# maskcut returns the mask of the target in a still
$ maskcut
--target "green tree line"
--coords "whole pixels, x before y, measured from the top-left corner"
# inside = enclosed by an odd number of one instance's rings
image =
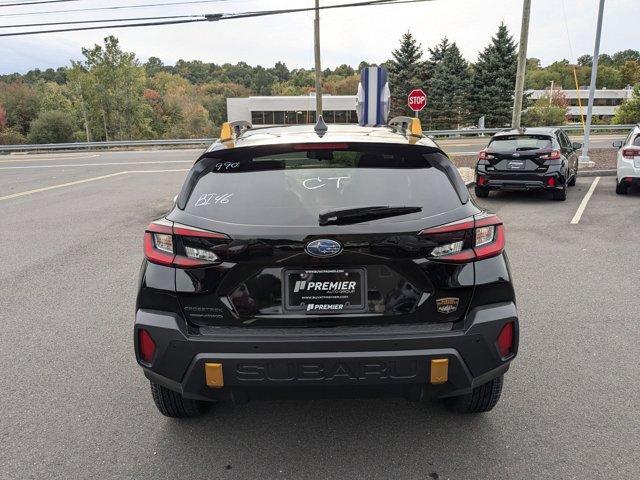
[[[0,75],[0,144],[145,139],[210,137],[217,135],[221,123],[226,120],[226,98],[254,95],[303,95],[314,91],[314,69],[289,69],[284,62],[277,62],[273,67],[251,66],[243,62],[222,64],[180,60],[173,65],[166,65],[155,56],[143,63],[122,48],[117,38],[109,35],[102,44],[82,49],[84,59],[58,69],[32,70],[25,74]],[[455,43],[445,38],[425,53],[410,32],[404,34],[389,60],[382,65],[390,71],[392,95],[392,114],[410,114],[406,106],[406,96],[412,88],[423,87],[428,93],[428,105],[420,117],[427,128],[458,128],[475,124],[480,116],[484,116],[486,127],[509,125],[515,79],[517,46],[505,26],[501,24],[491,41],[480,53],[475,63],[466,62]],[[640,51],[626,50],[610,56],[605,54],[599,60],[598,87],[617,88],[640,84]],[[547,89],[552,81],[557,88],[575,88],[574,68],[566,59],[542,68],[538,59],[528,59],[526,88]],[[325,93],[337,95],[355,94],[359,80],[359,70],[370,65],[363,61],[356,67],[345,65],[323,71],[323,89]],[[562,118],[566,102],[553,93],[550,99],[543,99],[530,106],[524,117],[525,124],[543,123]],[[575,70],[580,85],[586,85],[590,74],[591,56],[579,57]],[[640,121],[632,100],[619,121]]]

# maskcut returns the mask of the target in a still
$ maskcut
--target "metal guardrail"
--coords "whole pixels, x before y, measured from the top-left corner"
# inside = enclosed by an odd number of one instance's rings
[[[101,149],[131,147],[151,147],[174,146],[196,146],[209,145],[217,139],[211,138],[204,138],[202,139],[181,139],[159,140],[145,140],[86,142],[70,143],[41,144],[19,145],[0,145],[0,153],[8,152],[25,151],[64,150]]]
[[[438,130],[424,131],[423,133],[428,136],[437,137],[454,137],[475,136],[492,135],[501,131],[505,130],[505,128],[495,128],[481,129],[471,128],[469,129],[445,130]],[[591,132],[605,132],[628,131],[632,129],[635,125],[593,125],[591,128]],[[552,126],[547,128],[561,128],[568,132],[583,132],[583,128],[581,124],[576,124],[574,125],[570,125]]]
[[[96,149],[150,147],[177,146],[208,146],[217,139],[211,138],[201,138],[198,139],[140,140],[66,143],[19,145],[0,145],[0,153],[36,151],[67,150],[89,150]],[[424,131],[425,135],[433,137],[442,137],[455,138],[473,136],[491,135],[503,130],[502,128],[493,128],[491,129],[469,129]],[[628,131],[635,125],[598,125],[592,127],[592,132],[607,132]],[[582,125],[566,125],[557,127],[569,132],[582,132]]]

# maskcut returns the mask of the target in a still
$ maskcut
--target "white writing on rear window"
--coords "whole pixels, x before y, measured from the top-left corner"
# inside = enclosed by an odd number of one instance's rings
[[[221,194],[215,193],[208,193],[200,195],[195,204],[196,207],[200,206],[215,205],[224,205],[229,203],[231,198],[234,195],[231,193],[225,193]]]

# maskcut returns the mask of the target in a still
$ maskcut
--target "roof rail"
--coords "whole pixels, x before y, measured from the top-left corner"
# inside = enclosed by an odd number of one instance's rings
[[[246,131],[252,128],[252,124],[248,121],[240,120],[242,121],[230,122],[224,122],[221,127],[220,140],[223,142],[233,140],[239,137]]]
[[[407,134],[414,137],[422,137],[423,135],[421,124],[419,119],[414,117],[402,116],[398,116],[393,118],[388,122],[388,126],[396,132],[406,136]]]

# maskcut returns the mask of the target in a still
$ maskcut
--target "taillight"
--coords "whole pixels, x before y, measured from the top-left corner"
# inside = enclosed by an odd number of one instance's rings
[[[561,152],[558,150],[552,150],[551,152],[539,155],[539,158],[545,160],[557,160],[561,159]]]
[[[487,152],[487,149],[484,149],[480,151],[478,155],[478,160],[486,160],[493,159],[496,157],[495,156]]]
[[[155,352],[156,346],[150,334],[147,330],[141,328],[138,331],[138,347],[139,353],[141,360],[147,363],[151,363]]]
[[[502,358],[507,357],[514,352],[515,327],[513,322],[509,322],[502,328],[497,338],[496,342],[498,350]]]
[[[477,185],[480,186],[484,186],[486,183],[486,177],[482,176],[483,175],[478,175],[477,180]]]
[[[429,251],[428,257],[437,261],[456,263],[462,263],[494,257],[502,253],[505,245],[504,225],[497,215],[483,215],[475,218],[456,222],[437,227],[426,229],[420,232],[420,236],[425,236],[438,244]]]
[[[640,157],[640,148],[635,147],[631,147],[629,148],[625,148],[622,150],[622,154],[624,158],[629,159],[633,159],[636,157]]]
[[[551,176],[552,177],[547,177],[547,186],[551,187],[555,187],[556,186],[556,182],[555,177]]]
[[[146,259],[153,263],[180,268],[194,268],[219,262],[221,258],[213,251],[221,245],[225,244],[229,239],[226,235],[218,233],[171,223],[162,220],[151,224],[146,229],[144,241],[144,250]]]

